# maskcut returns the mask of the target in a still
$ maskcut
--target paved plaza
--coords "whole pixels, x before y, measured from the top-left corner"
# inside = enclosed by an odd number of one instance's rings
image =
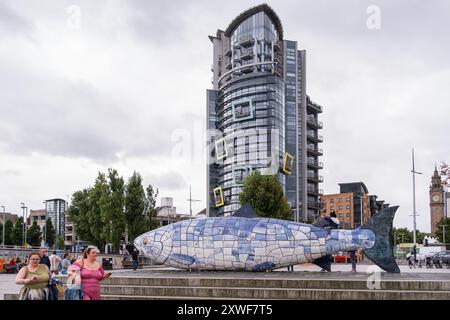
[[[306,278],[315,279],[319,278],[332,279],[351,279],[360,280],[368,277],[368,273],[376,272],[377,270],[381,272],[383,280],[392,280],[405,281],[409,280],[430,281],[450,281],[450,269],[444,268],[440,269],[432,268],[428,269],[423,267],[421,268],[410,269],[407,265],[400,265],[401,274],[390,274],[383,271],[374,265],[362,264],[358,264],[356,273],[350,272],[351,264],[333,264],[332,267],[333,272],[320,272],[320,268],[312,264],[296,265],[293,272],[288,272],[286,268],[277,269],[272,272],[239,272],[239,276],[245,279],[252,278],[256,276],[260,278],[281,278],[285,279]],[[200,275],[203,277],[214,277],[218,276],[223,277],[236,277],[236,272],[214,271],[194,271],[190,272],[168,267],[154,267],[150,268],[146,268],[135,271],[127,269],[122,269],[112,270],[114,277],[150,277],[148,276],[163,277],[169,275],[173,277],[195,277]],[[19,293],[21,286],[15,284],[15,274],[6,274],[2,273],[0,276],[0,300],[4,300],[4,293]]]

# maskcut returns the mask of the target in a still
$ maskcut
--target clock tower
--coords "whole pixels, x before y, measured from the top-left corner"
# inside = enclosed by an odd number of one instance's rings
[[[430,200],[430,205],[431,227],[431,232],[434,236],[437,224],[444,216],[444,191],[441,179],[436,167],[435,168],[434,173],[431,180],[430,191],[429,190]]]

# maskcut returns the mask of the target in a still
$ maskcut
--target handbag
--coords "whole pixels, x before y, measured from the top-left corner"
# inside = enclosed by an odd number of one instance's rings
[[[50,293],[49,291],[50,300],[63,300],[65,296],[65,288],[61,281],[53,277],[50,277],[48,286]]]

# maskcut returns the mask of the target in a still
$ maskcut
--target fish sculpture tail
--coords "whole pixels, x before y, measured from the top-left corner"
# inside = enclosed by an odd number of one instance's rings
[[[375,243],[373,247],[363,250],[363,253],[375,264],[387,272],[396,273],[400,273],[400,270],[396,262],[393,250],[394,244],[393,231],[392,233],[393,225],[393,220],[398,206],[392,206],[384,209],[375,215],[365,224],[357,229],[367,229],[372,231],[375,235]]]

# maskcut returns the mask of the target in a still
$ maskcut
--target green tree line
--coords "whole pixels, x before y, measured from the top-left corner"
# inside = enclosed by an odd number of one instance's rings
[[[5,245],[24,246],[24,222],[23,217],[19,217],[14,223],[10,220],[5,221]],[[28,245],[35,247],[40,247],[43,235],[36,221],[34,221],[30,227],[28,227],[26,235],[27,237],[26,241]],[[47,234],[47,241],[52,248],[54,244],[54,230],[50,217],[46,222],[46,226],[49,231],[49,234]],[[3,225],[4,224],[0,223],[0,241],[3,241]]]
[[[77,191],[73,193],[68,211],[69,219],[74,223],[78,239],[92,243],[102,249],[107,242],[113,244],[113,250],[118,251],[121,238],[128,234],[128,240],[132,241],[138,236],[156,227],[156,199],[158,195],[158,190],[149,185],[144,189],[142,178],[138,172],[134,172],[127,182],[118,173],[116,169],[109,169],[107,174],[99,172],[93,186]]]

